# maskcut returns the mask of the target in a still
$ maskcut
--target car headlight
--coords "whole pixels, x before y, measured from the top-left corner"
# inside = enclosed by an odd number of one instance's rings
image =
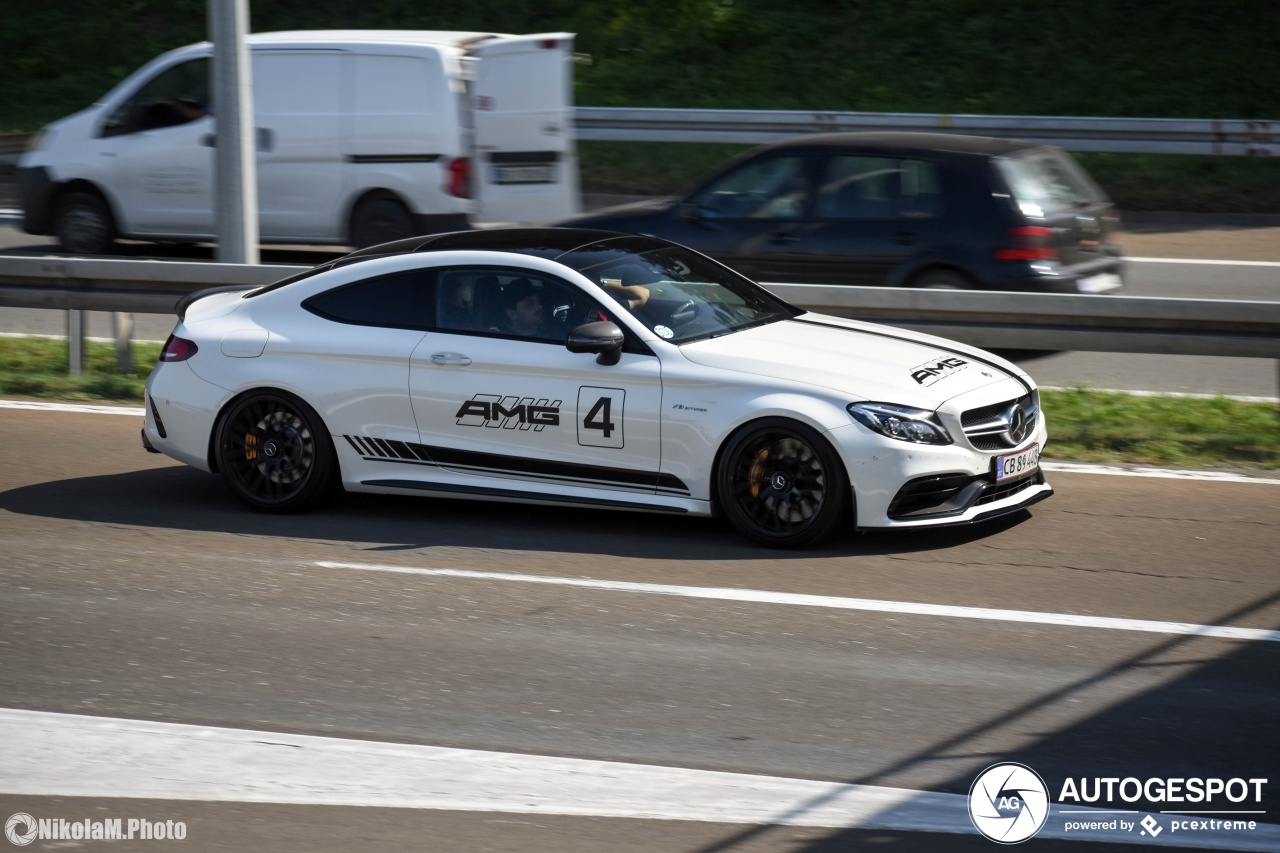
[[[861,402],[850,404],[847,408],[850,415],[857,421],[875,432],[890,438],[916,443],[935,445],[951,444],[953,440],[944,427],[936,421],[934,412],[917,408],[885,403]]]

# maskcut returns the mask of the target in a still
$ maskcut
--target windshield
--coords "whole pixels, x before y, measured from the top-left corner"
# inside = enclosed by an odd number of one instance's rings
[[[802,312],[775,297],[746,278],[719,264],[682,247],[666,247],[640,253],[625,252],[607,248],[607,243],[567,254],[557,260],[575,268],[600,285],[636,318],[659,337],[674,344],[681,344],[731,333],[746,328],[790,318]]]
[[[1050,215],[1107,201],[1107,197],[1067,153],[1055,150],[1041,150],[1031,154],[1009,159],[999,159],[995,162],[1023,214],[1032,217]]]

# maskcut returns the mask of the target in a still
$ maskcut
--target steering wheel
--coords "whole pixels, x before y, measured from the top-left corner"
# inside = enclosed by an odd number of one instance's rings
[[[692,321],[699,315],[701,306],[700,304],[693,300],[688,300],[672,311],[668,318],[668,325],[675,327],[682,326]]]

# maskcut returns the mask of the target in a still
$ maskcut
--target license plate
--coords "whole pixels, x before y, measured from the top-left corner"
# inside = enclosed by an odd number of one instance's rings
[[[1040,446],[1036,444],[1021,452],[998,457],[995,460],[995,478],[997,482],[1013,480],[1032,474],[1038,469]]]
[[[494,184],[524,184],[553,183],[555,179],[555,167],[551,165],[528,165],[524,166],[504,166],[494,167]]]
[[[1120,275],[1112,273],[1104,273],[1082,278],[1077,281],[1077,291],[1083,293],[1102,293],[1120,288],[1122,284]]]

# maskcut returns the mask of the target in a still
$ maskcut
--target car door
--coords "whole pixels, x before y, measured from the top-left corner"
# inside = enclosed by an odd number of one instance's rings
[[[816,284],[881,285],[891,281],[896,271],[915,255],[935,242],[942,197],[934,165],[926,161],[872,154],[842,153],[832,155],[823,168],[810,223],[797,231],[795,242],[782,250],[792,257],[787,264],[797,277],[789,280]]]
[[[751,278],[764,281],[799,281],[788,270],[802,248],[795,245],[810,207],[814,174],[814,158],[804,154],[780,152],[775,155],[751,159],[725,172],[694,192],[678,210],[674,221],[660,236],[681,243],[711,256]]]
[[[442,273],[437,328],[426,335],[411,357],[410,390],[424,450],[433,462],[452,472],[474,476],[477,482],[525,491],[550,491],[587,497],[609,492],[654,493],[660,462],[661,369],[657,358],[632,346],[615,365],[601,364],[594,355],[570,353],[563,343],[569,330],[582,322],[612,316],[573,285],[554,277],[510,268],[453,269]],[[524,324],[526,308],[540,302],[544,321],[540,328]]]
[[[210,111],[208,58],[196,58],[165,68],[146,81],[110,115],[103,127],[104,155],[113,160],[114,183],[118,187],[124,231],[148,235],[200,236],[212,234],[214,223],[212,189],[214,152],[209,143],[214,129]]]

